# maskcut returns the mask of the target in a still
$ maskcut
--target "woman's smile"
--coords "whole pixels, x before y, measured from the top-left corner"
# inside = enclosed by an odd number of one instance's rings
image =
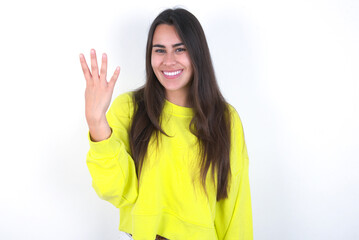
[[[168,79],[174,79],[180,77],[182,74],[183,70],[179,70],[175,71],[162,71],[163,75]]]

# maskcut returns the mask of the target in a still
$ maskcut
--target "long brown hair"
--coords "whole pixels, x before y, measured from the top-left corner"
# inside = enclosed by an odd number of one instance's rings
[[[208,46],[203,29],[195,16],[186,10],[178,8],[176,9],[168,9],[159,14],[153,22],[150,28],[147,41],[146,54],[146,82],[144,86],[134,92],[133,99],[134,99],[135,111],[130,133],[130,145],[138,177],[140,177],[142,166],[146,155],[147,149],[151,137],[154,133],[157,140],[160,134],[164,134],[168,136],[161,128],[160,119],[165,100],[165,90],[158,80],[154,73],[151,65],[152,43],[154,33],[157,26],[161,24],[166,24],[174,26],[180,38],[186,47],[190,57],[193,67],[193,78],[190,83],[190,87],[187,101],[193,109],[194,115],[188,127],[197,138],[200,148],[201,183],[207,194],[206,187],[206,178],[209,168],[212,167],[212,180],[214,181],[215,171],[217,174],[217,201],[221,199],[227,198],[230,179],[230,121],[228,105],[220,92],[216,79]]]

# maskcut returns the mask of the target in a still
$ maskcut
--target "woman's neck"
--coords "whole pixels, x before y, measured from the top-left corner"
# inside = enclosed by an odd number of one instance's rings
[[[170,102],[176,105],[186,107],[190,107],[188,101],[187,94],[185,94],[177,92],[166,92],[166,99]]]

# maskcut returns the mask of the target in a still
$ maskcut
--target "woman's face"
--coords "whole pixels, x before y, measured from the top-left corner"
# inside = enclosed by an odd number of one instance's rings
[[[185,45],[183,44],[176,31],[174,26],[165,24],[161,24],[156,27],[153,38],[153,42],[151,58],[151,63],[154,73],[161,84],[166,90],[166,98],[173,103],[184,106],[186,105],[187,95],[189,88],[189,84],[193,76],[193,70],[191,61]]]

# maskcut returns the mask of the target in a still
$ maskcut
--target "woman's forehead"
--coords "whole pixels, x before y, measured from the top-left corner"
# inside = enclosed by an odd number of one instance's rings
[[[170,46],[176,45],[180,43],[182,43],[182,41],[179,36],[174,26],[173,25],[161,24],[156,27],[153,37],[153,45],[157,45]]]

